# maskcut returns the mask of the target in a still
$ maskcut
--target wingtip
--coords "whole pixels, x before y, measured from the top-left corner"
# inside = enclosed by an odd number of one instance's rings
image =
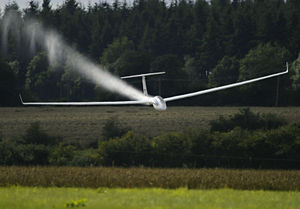
[[[19,97],[22,104],[24,104],[21,94],[19,94]]]
[[[289,66],[287,61],[286,64],[286,71],[284,72],[288,73],[289,71]]]

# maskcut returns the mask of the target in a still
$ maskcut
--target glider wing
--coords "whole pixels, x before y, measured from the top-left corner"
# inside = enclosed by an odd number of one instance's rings
[[[87,106],[106,105],[129,105],[142,104],[147,105],[148,103],[149,102],[139,101],[116,101],[98,102],[24,102],[20,94],[19,96],[21,101],[23,105],[34,106]]]
[[[267,79],[275,77],[288,73],[288,65],[287,63],[286,71],[265,76],[252,79],[244,81],[226,85],[209,89],[199,91],[185,94],[181,95],[174,96],[166,98],[164,98],[165,103],[166,102],[178,100],[190,97],[192,97],[209,93],[218,91],[235,87],[240,86],[251,83]]]

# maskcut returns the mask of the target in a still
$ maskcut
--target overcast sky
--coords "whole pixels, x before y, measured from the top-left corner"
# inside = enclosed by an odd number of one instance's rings
[[[28,7],[29,3],[27,3],[31,0],[0,0],[0,4],[1,10],[2,12],[5,7],[5,5],[9,3],[14,1],[18,4],[21,9]],[[87,6],[90,2],[93,6],[94,3],[103,2],[114,2],[114,0],[77,0],[77,2],[81,2],[84,6]],[[65,0],[51,0],[52,9],[57,7],[57,5],[61,5]],[[39,2],[40,7],[41,7],[43,0],[36,0],[34,1]],[[127,3],[131,2],[131,0],[126,0]],[[119,1],[122,2],[122,0]]]

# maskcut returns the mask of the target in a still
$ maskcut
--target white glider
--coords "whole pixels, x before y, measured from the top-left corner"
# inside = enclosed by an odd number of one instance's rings
[[[20,94],[20,99],[23,105],[34,105],[41,106],[45,105],[52,106],[86,106],[90,105],[94,106],[99,105],[134,105],[138,104],[143,105],[153,105],[154,109],[162,111],[167,109],[166,101],[168,102],[196,96],[222,90],[240,86],[251,83],[271,78],[283,75],[288,73],[288,64],[287,62],[285,71],[273,74],[244,81],[226,85],[199,91],[180,95],[164,98],[160,96],[152,96],[148,95],[146,83],[146,77],[148,76],[164,74],[165,72],[150,73],[121,77],[123,79],[142,77],[142,83],[144,95],[148,97],[151,100],[143,101],[118,101],[96,102],[24,102]]]

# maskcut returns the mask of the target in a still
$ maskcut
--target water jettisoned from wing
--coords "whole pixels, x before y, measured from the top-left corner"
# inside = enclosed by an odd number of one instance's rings
[[[9,32],[13,32],[16,37],[20,37],[21,35],[25,35],[30,43],[30,50],[34,52],[36,46],[40,46],[46,50],[50,65],[54,65],[59,62],[64,61],[66,65],[93,83],[102,87],[109,91],[119,94],[133,100],[143,102],[151,102],[151,97],[145,95],[141,92],[120,79],[114,76],[103,68],[93,62],[86,57],[82,55],[69,46],[58,33],[53,30],[44,27],[41,23],[36,20],[25,21],[23,25],[24,29],[23,31],[19,24],[15,24],[19,22],[18,15],[14,12],[10,12],[9,14],[6,14],[2,25],[2,51],[5,51],[7,46]],[[23,34],[19,34],[21,30]]]

